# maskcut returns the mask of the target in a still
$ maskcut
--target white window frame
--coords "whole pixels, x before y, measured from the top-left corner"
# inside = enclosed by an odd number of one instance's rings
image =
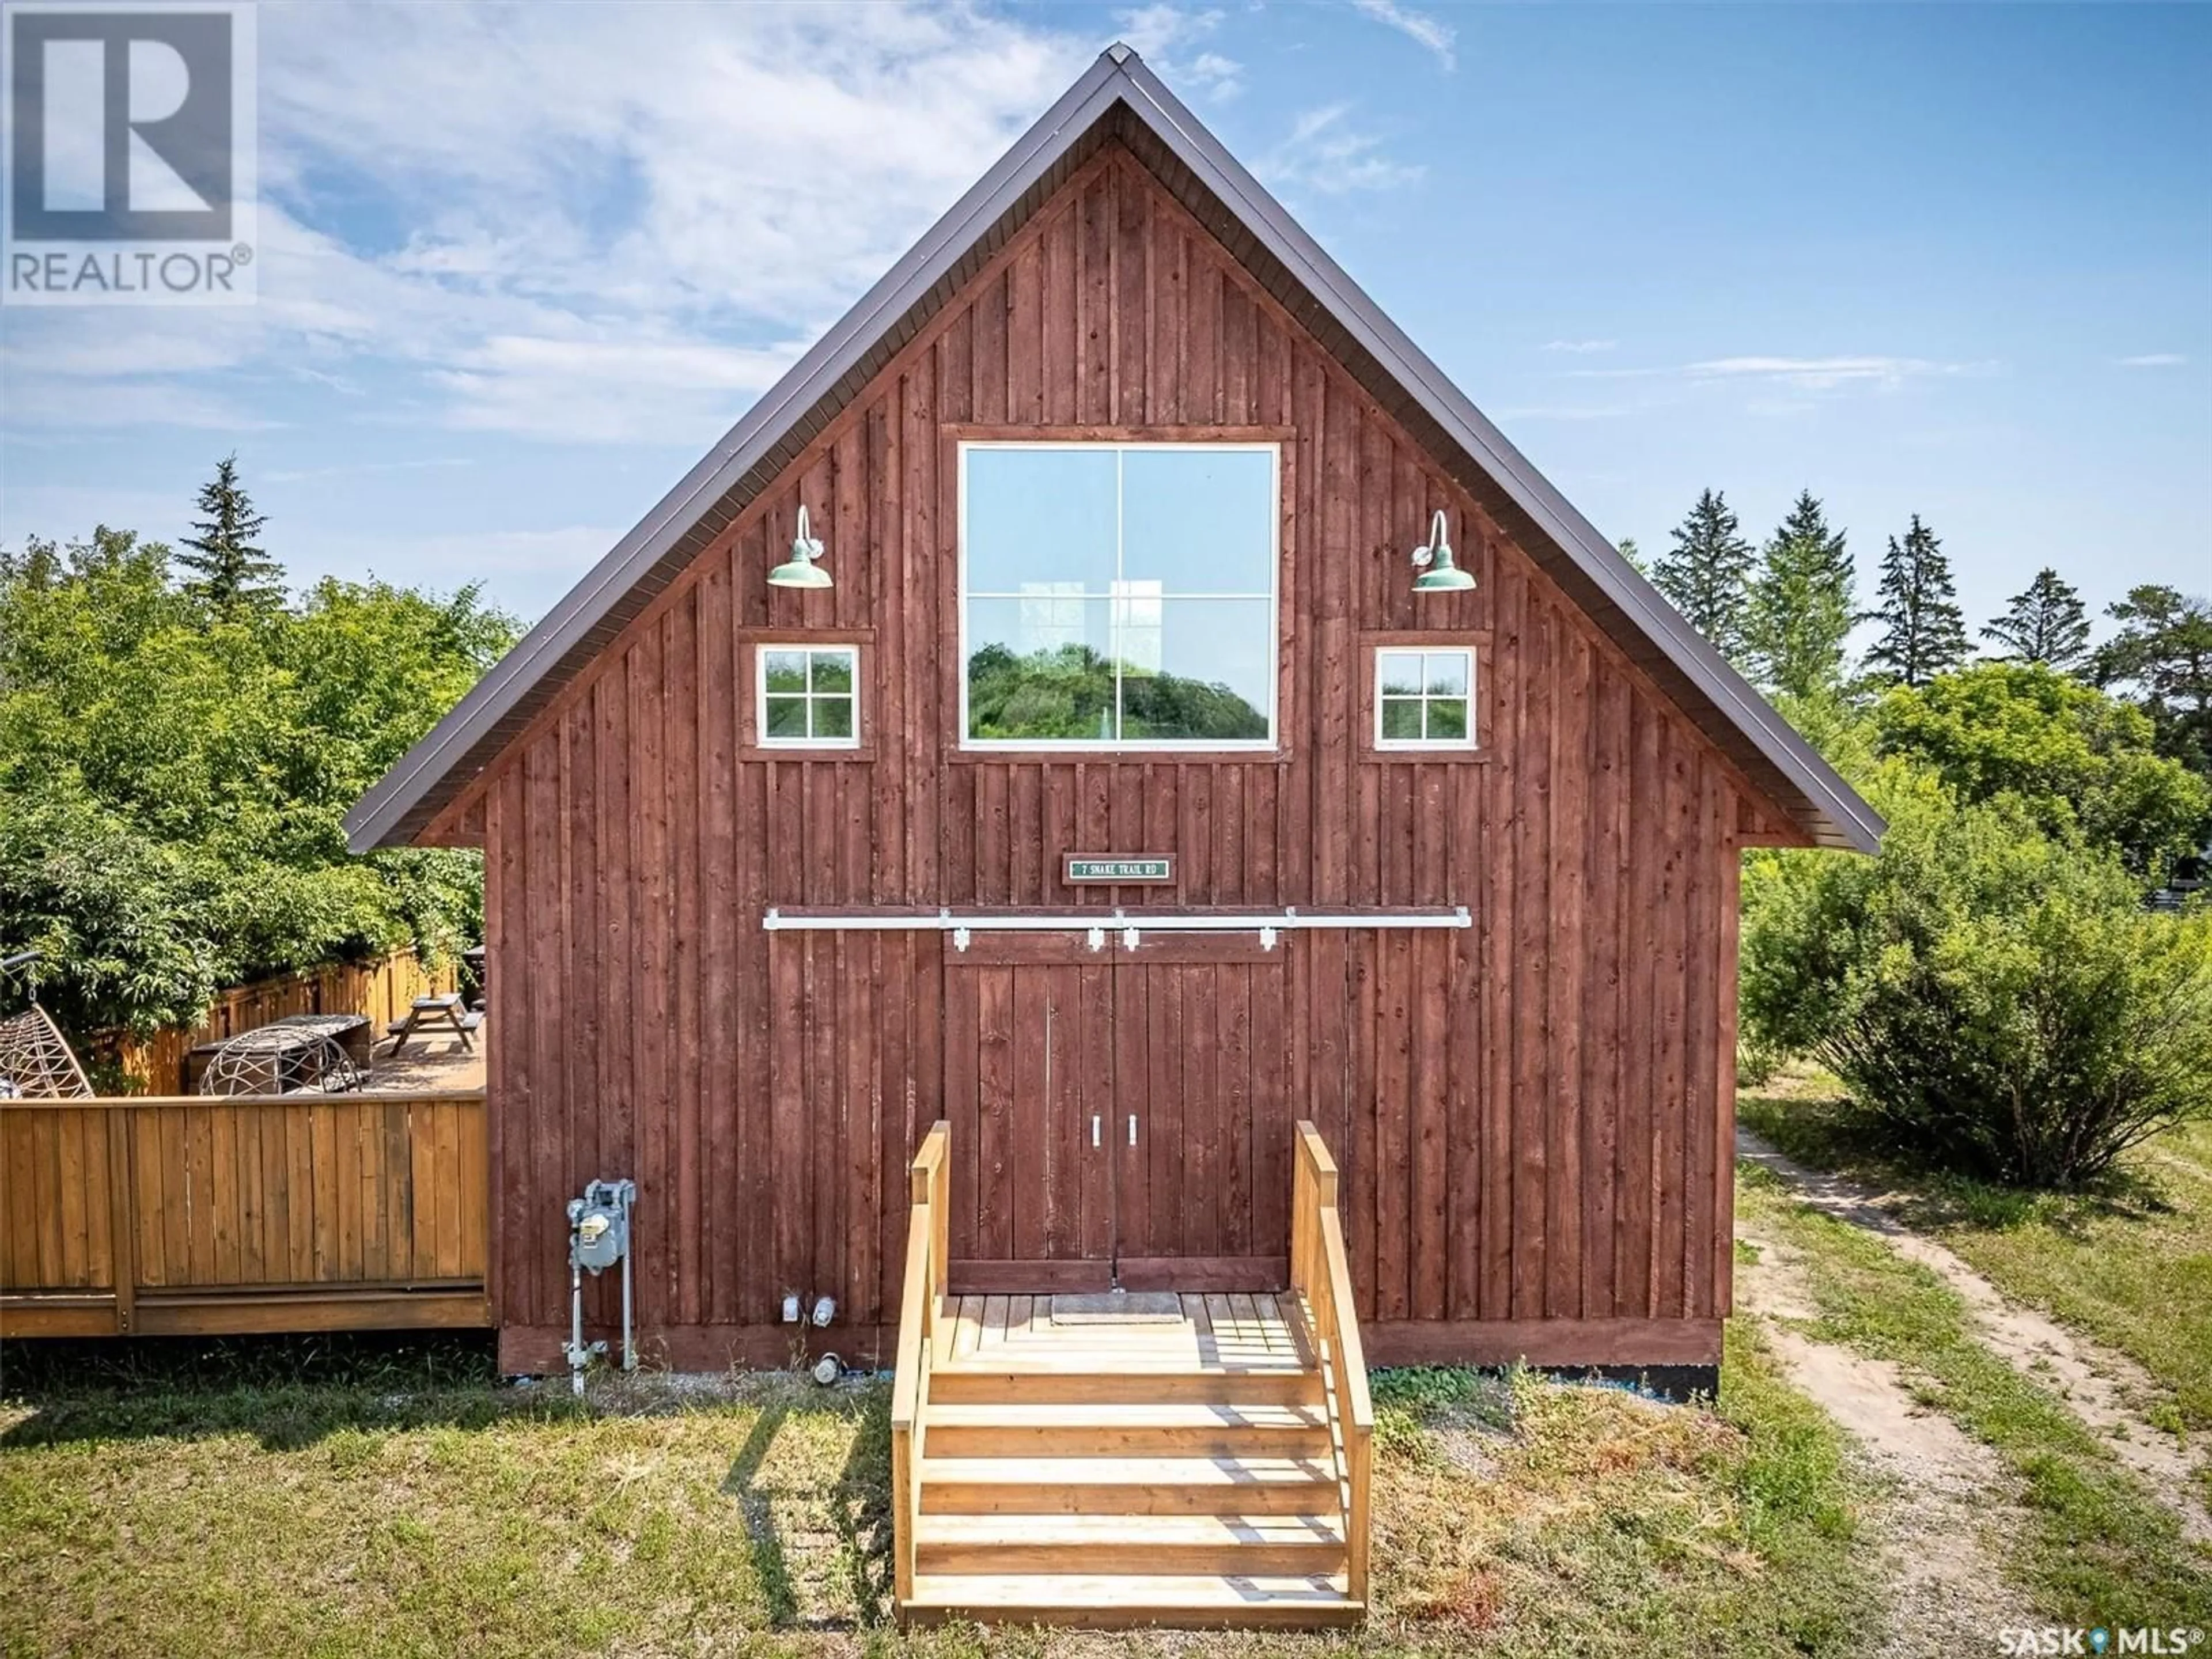
[[[1477,719],[1478,652],[1474,645],[1380,644],[1373,648],[1371,739],[1377,751],[1470,751],[1480,746]],[[1418,699],[1423,708],[1423,724],[1425,728],[1425,708],[1428,702],[1454,699],[1432,696],[1427,690],[1427,657],[1453,655],[1465,659],[1466,672],[1467,735],[1462,738],[1389,738],[1383,736],[1383,657],[1396,654],[1417,654],[1424,659],[1421,678],[1422,690]],[[1409,702],[1417,699],[1398,696],[1393,701]]]
[[[964,440],[958,444],[957,606],[958,614],[958,750],[971,751],[1132,753],[1278,752],[1282,745],[1279,705],[1282,659],[1280,588],[1282,495],[1281,445],[1272,441],[1173,442],[1163,441]],[[1268,603],[1270,648],[1267,689],[1267,736],[1251,739],[1183,738],[1127,741],[1118,739],[978,738],[969,735],[968,601],[1037,597],[996,591],[970,592],[968,581],[969,520],[969,457],[973,452],[994,449],[1033,451],[1188,452],[1194,450],[1267,453],[1271,462],[1271,507],[1268,517],[1268,585],[1266,592],[1161,595],[1162,603],[1264,599]],[[1120,479],[1117,462],[1116,570],[1121,569]]]
[[[791,640],[755,643],[755,742],[763,749],[815,750],[855,750],[861,746],[862,711],[861,646],[849,641],[813,641]],[[767,685],[767,658],[779,653],[804,653],[808,658],[807,720],[811,726],[812,657],[840,653],[848,659],[851,669],[852,731],[848,737],[773,736],[769,734],[768,715],[769,693]]]

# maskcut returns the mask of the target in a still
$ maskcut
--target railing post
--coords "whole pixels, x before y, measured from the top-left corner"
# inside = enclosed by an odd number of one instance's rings
[[[891,1415],[895,1597],[902,1620],[913,1595],[919,1504],[918,1467],[926,1452],[927,1377],[947,1267],[949,1177],[946,1154],[950,1127],[941,1120],[928,1131],[909,1168],[910,1214]]]
[[[1373,1414],[1338,1201],[1338,1170],[1314,1125],[1304,1120],[1296,1124],[1291,1248],[1292,1285],[1303,1299],[1318,1361],[1326,1370],[1332,1408],[1342,1449],[1348,1596],[1364,1605],[1368,1599],[1370,1510]]]
[[[932,1272],[931,1291],[933,1322],[935,1316],[936,1304],[949,1285],[949,1130],[941,1124],[931,1132],[941,1137],[939,1151],[933,1166],[929,1199],[932,1219]]]

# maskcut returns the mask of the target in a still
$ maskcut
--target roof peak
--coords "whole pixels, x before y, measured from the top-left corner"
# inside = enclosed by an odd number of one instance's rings
[[[884,277],[745,412],[722,441],[352,809],[346,824],[355,850],[405,843],[495,761],[556,695],[731,523],[1100,142],[1123,142],[1293,315],[1499,522],[1510,538],[1649,673],[1812,842],[1874,848],[1881,821],[1420,351],[1124,42],[1115,42]]]

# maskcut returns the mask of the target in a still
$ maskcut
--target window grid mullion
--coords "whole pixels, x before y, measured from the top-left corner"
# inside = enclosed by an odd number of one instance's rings
[[[1128,602],[1125,574],[1125,477],[1126,450],[1118,448],[1115,452],[1116,475],[1115,504],[1116,533],[1115,567],[1113,597],[1109,598],[1109,646],[1114,666],[1115,690],[1112,740],[1118,744],[1123,740],[1125,726],[1123,663],[1120,646],[1121,619],[1115,613],[1115,607],[1125,607]]]

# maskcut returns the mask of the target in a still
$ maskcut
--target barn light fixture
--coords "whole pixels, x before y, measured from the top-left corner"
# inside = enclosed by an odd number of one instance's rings
[[[811,536],[807,508],[801,503],[797,511],[796,534],[792,547],[792,558],[771,569],[767,579],[771,586],[811,589],[828,589],[835,586],[830,574],[817,566],[824,550],[820,540]]]
[[[1474,574],[1457,568],[1447,537],[1445,513],[1441,509],[1435,512],[1429,542],[1414,549],[1410,557],[1419,573],[1413,584],[1414,592],[1473,590],[1477,585]]]

